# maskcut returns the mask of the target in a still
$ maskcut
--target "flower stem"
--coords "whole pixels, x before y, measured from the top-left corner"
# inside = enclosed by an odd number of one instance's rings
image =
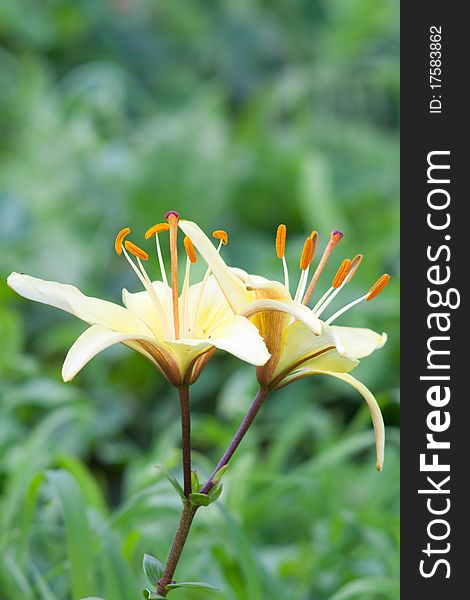
[[[207,482],[199,492],[206,494],[210,491],[214,484],[214,478],[219,470],[226,465],[227,465],[251,425],[264,402],[270,391],[268,388],[260,387],[253,401],[237,431],[219,462],[210,476]]]
[[[192,522],[197,509],[197,507],[192,506],[188,500],[184,505],[177,530],[163,574],[157,585],[157,591],[160,596],[166,597],[168,590],[166,590],[166,586],[171,582],[182,552],[187,539]]]
[[[189,394],[189,386],[183,386],[178,388],[180,402],[181,412],[182,447],[183,481],[184,479],[184,494],[188,500],[191,493],[191,427],[190,403]]]
[[[191,464],[189,439],[190,441],[190,420],[188,387],[180,387],[179,392],[182,416],[183,450],[184,489],[188,499],[184,504],[183,509],[175,536],[162,577],[158,582],[157,591],[160,596],[166,597],[167,593],[166,586],[171,582],[180,558],[198,507],[190,504],[189,497],[191,490]],[[213,480],[218,471],[229,462],[256,416],[270,391],[268,388],[260,387],[240,426],[222,457],[206,483],[199,493],[208,493],[212,488],[214,484]],[[187,476],[190,480],[187,486]]]

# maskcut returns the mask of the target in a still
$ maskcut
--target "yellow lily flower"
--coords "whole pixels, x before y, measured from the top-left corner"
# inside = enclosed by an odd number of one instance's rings
[[[286,235],[285,225],[279,226],[276,241],[276,252],[283,265],[284,273],[284,282],[271,281],[263,277],[249,274],[241,270],[228,267],[207,237],[195,223],[181,219],[179,226],[191,240],[210,267],[229,303],[237,313],[253,320],[264,339],[271,355],[271,359],[257,369],[257,377],[262,389],[276,390],[304,377],[322,374],[331,376],[350,384],[363,396],[370,410],[376,438],[377,469],[382,470],[384,451],[384,426],[380,409],[373,394],[359,381],[348,373],[359,364],[359,360],[385,344],[387,336],[364,328],[337,326],[331,324],[345,312],[360,302],[371,300],[385,287],[390,277],[384,274],[366,294],[342,308],[324,321],[320,318],[329,304],[352,279],[362,259],[362,255],[343,261],[330,287],[311,310],[307,305],[321,273],[333,249],[341,239],[343,234],[334,230],[308,286],[309,269],[314,258],[318,236],[314,231],[305,242],[300,262],[301,276],[293,298],[289,290],[289,274],[284,254]]]
[[[90,325],[71,347],[66,357],[62,371],[64,381],[70,381],[95,355],[114,344],[121,343],[139,352],[151,361],[170,383],[178,387],[189,385],[195,381],[217,348],[222,349],[258,367],[271,357],[255,325],[245,317],[235,313],[209,269],[202,282],[190,285],[190,270],[197,257],[190,239],[185,238],[186,268],[181,293],[178,292],[178,264],[177,241],[178,215],[172,211],[167,215],[168,223],[158,224],[147,231],[146,238],[155,237],[156,248],[163,281],[152,282],[143,265],[148,258],[147,252],[125,239],[131,231],[126,227],[116,237],[115,248],[118,255],[124,255],[144,287],[144,291],[133,293],[123,290],[124,307],[101,299],[86,296],[74,286],[44,280],[13,272],[8,278],[8,285],[23,297],[56,307],[73,314]],[[158,234],[170,230],[171,267],[171,286],[166,275]],[[227,242],[226,232],[215,232],[222,244]]]

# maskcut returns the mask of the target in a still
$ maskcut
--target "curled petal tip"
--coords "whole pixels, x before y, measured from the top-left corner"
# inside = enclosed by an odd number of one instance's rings
[[[25,274],[14,272],[12,272],[7,278],[7,285],[13,289],[13,285],[15,281],[16,280],[24,275]]]

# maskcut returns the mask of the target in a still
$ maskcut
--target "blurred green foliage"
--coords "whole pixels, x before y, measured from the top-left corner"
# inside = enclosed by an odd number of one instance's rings
[[[114,235],[124,224],[132,226],[135,241],[171,207],[209,229],[226,227],[232,239],[224,252],[229,263],[279,279],[282,273],[272,244],[278,222],[288,224],[288,257],[293,273],[305,234],[317,228],[323,245],[332,227],[346,232],[335,260],[364,251],[363,266],[341,301],[355,298],[384,271],[392,272],[393,281],[378,301],[356,308],[344,323],[388,331],[389,344],[359,366],[357,376],[376,392],[388,425],[385,469],[379,476],[374,470],[373,439],[368,412],[352,389],[329,379],[307,380],[271,396],[232,464],[220,502],[199,512],[177,575],[182,579],[210,581],[224,591],[210,596],[227,599],[378,600],[398,598],[398,89],[398,3],[394,0],[199,1],[111,0],[0,1],[0,377],[0,599],[66,600],[98,595],[109,600],[137,599],[145,584],[141,563],[145,551],[165,560],[178,517],[179,499],[154,465],[161,464],[179,474],[179,427],[176,395],[144,359],[124,348],[109,350],[89,364],[71,385],[61,383],[60,366],[67,349],[85,326],[68,315],[18,298],[3,283],[11,270],[78,285],[85,293],[119,301],[121,287],[139,289],[130,268],[112,252]],[[255,390],[254,370],[219,352],[192,391],[195,465],[206,475],[232,436]],[[174,598],[208,598],[208,592],[175,590]],[[333,264],[322,282],[325,287],[337,264]]]

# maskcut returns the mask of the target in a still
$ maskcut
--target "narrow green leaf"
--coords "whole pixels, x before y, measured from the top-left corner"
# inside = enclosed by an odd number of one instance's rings
[[[164,468],[160,466],[156,466],[156,468],[160,470],[165,476],[184,502],[186,502],[186,498],[183,490],[176,478],[169,472]]]
[[[190,499],[191,503],[195,506],[209,506],[212,502],[210,497],[208,495],[200,493],[191,493],[190,495]]]
[[[49,584],[41,573],[38,568],[31,564],[30,567],[35,585],[36,590],[39,595],[40,600],[58,600],[55,594],[50,587]]]
[[[216,472],[216,473],[212,479],[213,482],[216,483],[223,477],[226,472],[228,468],[228,464],[223,466]]]
[[[215,591],[221,591],[220,589],[210,584],[202,582],[178,582],[176,583],[168,584],[166,587],[167,590],[170,590],[180,588],[184,588],[203,589]]]
[[[149,600],[153,600],[163,598],[155,592],[148,589],[144,589],[143,591],[143,595],[144,599]]]
[[[223,488],[222,483],[219,481],[214,485],[208,493],[208,495],[211,501],[211,503],[215,502],[220,496]]]
[[[161,577],[164,570],[164,566],[158,559],[153,556],[148,554],[144,554],[143,561],[143,570],[148,580],[151,585],[156,585],[158,581]]]
[[[263,567],[259,560],[258,556],[254,553],[251,545],[247,538],[245,533],[238,523],[225,508],[223,504],[221,503],[217,505],[224,518],[226,525],[224,535],[229,541],[242,574],[242,579],[243,589],[250,589],[250,600],[264,600],[266,597],[266,583],[263,574]]]
[[[99,531],[100,541],[100,551],[97,559],[97,568],[102,580],[102,589],[103,597],[109,600],[128,600],[135,597],[136,588],[137,584],[134,572],[130,566],[129,561],[124,558],[121,537],[117,530],[109,527],[109,520],[98,513],[93,513],[93,524],[94,530]]]
[[[108,513],[105,499],[96,481],[86,467],[80,460],[72,456],[60,456],[57,460],[57,465],[63,468],[71,474],[81,489],[85,497],[87,506],[92,506],[101,513],[105,515]]]
[[[22,567],[25,562],[28,549],[30,531],[30,527],[38,497],[40,488],[44,479],[44,472],[39,472],[31,477],[24,499],[21,530],[16,549],[16,560]]]
[[[0,530],[7,531],[15,526],[15,520],[18,512],[22,507],[22,502],[25,495],[25,488],[33,475],[42,469],[48,464],[50,459],[49,454],[52,448],[71,432],[73,427],[75,434],[90,421],[90,411],[87,407],[73,406],[55,411],[45,418],[18,449],[19,453],[19,459],[14,471],[10,475],[3,489],[3,496],[5,500],[2,504],[2,510],[0,516]]]
[[[192,470],[191,473],[191,478],[192,490],[197,491],[199,490],[200,486],[199,478],[198,474],[196,470]]]
[[[33,591],[24,573],[19,568],[12,556],[7,553],[3,553],[0,562],[0,591],[7,593],[7,598],[26,600],[34,600],[34,596]]]
[[[398,582],[395,580],[379,577],[365,577],[367,578],[358,579],[345,585],[329,599],[332,600],[348,600],[352,598],[362,598],[366,595],[385,595],[391,600],[397,597],[399,590]]]
[[[95,560],[93,550],[93,540],[87,517],[84,498],[80,488],[70,473],[62,470],[48,471],[46,475],[47,480],[58,499],[62,509],[67,539],[67,550],[70,563],[70,586],[72,598],[78,600],[88,596],[96,590],[95,571]]]

